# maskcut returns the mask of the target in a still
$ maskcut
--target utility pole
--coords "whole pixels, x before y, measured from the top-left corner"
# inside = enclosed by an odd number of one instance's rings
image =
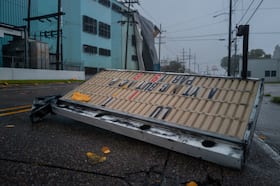
[[[164,42],[162,42],[162,37],[163,39],[162,34],[163,33],[167,31],[163,30],[162,31],[162,26],[160,23],[160,28],[159,39],[159,43],[158,48],[159,46],[158,51],[158,55],[159,63],[161,63],[161,44],[164,44]]]
[[[57,15],[58,13],[57,26],[57,38],[56,53],[56,70],[59,70],[60,58],[60,39],[61,23],[61,17],[60,13],[61,9],[61,0],[58,0]]]
[[[30,35],[30,21],[31,7],[31,0],[28,0],[28,12],[27,19],[28,17],[27,27],[27,31],[28,33],[27,34],[29,39]]]
[[[126,41],[125,56],[125,60],[124,69],[127,69],[127,62],[128,48],[128,44],[129,30],[130,15],[130,10],[131,2],[130,0],[128,1],[128,5],[127,20],[127,24],[126,37]]]
[[[194,72],[197,72],[195,71],[196,65],[196,55],[195,53],[193,57],[194,61],[193,63],[194,65]]]
[[[189,71],[191,74],[191,48],[189,48],[189,56],[188,54],[189,60]]]
[[[179,61],[182,61],[180,63],[183,67],[184,65],[185,71],[186,73],[186,58],[187,54],[184,48],[182,50],[182,58],[180,59],[183,59]]]
[[[229,11],[229,26],[228,41],[228,76],[231,76],[231,33],[232,27],[231,29],[232,25],[232,0],[230,0]]]
[[[123,2],[128,4],[127,15],[127,24],[126,37],[126,41],[125,56],[125,60],[124,69],[127,69],[127,65],[128,49],[128,45],[129,29],[130,20],[131,12],[131,4],[135,4],[135,3],[139,4],[138,0],[130,0]]]
[[[161,59],[161,41],[162,37],[161,39],[161,34],[162,30],[161,32],[162,28],[162,26],[160,23],[160,28],[159,39],[159,43],[158,48],[159,46],[158,51],[158,55],[159,65],[161,61],[160,57]]]
[[[185,50],[183,47],[183,51],[182,55],[183,53],[182,60],[182,61],[185,67],[185,53],[186,55]]]
[[[234,53],[235,51],[234,58],[234,77],[236,74],[236,69],[238,66],[238,72],[239,70],[239,65],[237,55],[237,37],[235,37],[234,42],[235,40],[234,47]]]

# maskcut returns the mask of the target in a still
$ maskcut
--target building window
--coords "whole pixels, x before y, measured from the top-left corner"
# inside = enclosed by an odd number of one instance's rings
[[[249,77],[253,76],[251,74],[251,71],[247,71],[247,76]]]
[[[276,77],[277,76],[277,72],[275,71],[271,71],[271,77]]]
[[[267,71],[266,69],[265,73],[265,77],[270,77],[270,71]]]
[[[97,54],[97,47],[88,45],[83,45],[83,50],[85,53],[92,54]]]
[[[111,28],[110,30],[110,25],[107,24],[102,22],[99,22],[99,36],[107,38],[110,38],[111,36],[111,31],[110,33]]]
[[[133,61],[138,61],[138,59],[137,55],[133,55],[131,56]]]
[[[83,31],[86,32],[94,34],[97,34],[97,20],[94,19],[90,17],[84,15],[83,18]]]
[[[103,5],[107,7],[110,7],[110,0],[99,0],[98,2]]]
[[[116,4],[114,3],[112,3],[112,10],[114,10],[116,12],[121,13],[122,12],[122,8]]]
[[[111,56],[111,51],[107,49],[101,48],[99,48],[99,55],[104,56]]]
[[[132,35],[132,46],[136,46],[136,36],[134,35]]]

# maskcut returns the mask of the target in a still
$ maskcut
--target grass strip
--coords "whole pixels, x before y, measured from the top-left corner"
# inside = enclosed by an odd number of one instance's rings
[[[0,84],[6,85],[13,84],[43,84],[60,83],[66,83],[81,82],[85,82],[82,80],[75,80],[69,79],[71,80],[0,80]]]

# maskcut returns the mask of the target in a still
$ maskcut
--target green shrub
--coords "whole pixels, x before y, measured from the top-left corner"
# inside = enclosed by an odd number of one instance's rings
[[[274,103],[280,104],[280,97],[272,97],[272,100],[270,100]]]

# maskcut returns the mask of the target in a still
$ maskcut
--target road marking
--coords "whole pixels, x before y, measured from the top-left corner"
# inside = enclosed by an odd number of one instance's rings
[[[12,107],[8,108],[0,109],[0,117],[5,116],[12,115],[20,113],[27,112],[31,110],[31,106],[33,105],[24,105],[20,106]]]
[[[266,143],[255,134],[254,135],[254,141],[269,155],[270,155],[271,158],[279,165],[280,165],[280,155],[275,151]]]
[[[14,110],[26,108],[28,107],[29,108],[33,105],[28,104],[30,105],[25,105],[12,107],[8,108],[0,109],[0,112],[2,112]]]

